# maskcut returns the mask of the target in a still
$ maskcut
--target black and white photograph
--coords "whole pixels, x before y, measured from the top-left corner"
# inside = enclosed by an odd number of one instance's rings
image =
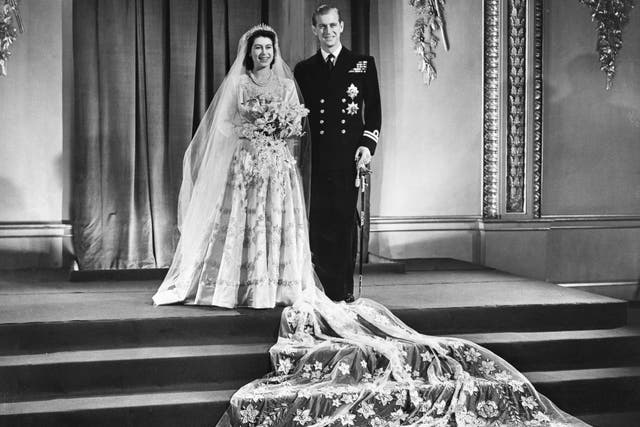
[[[211,427],[632,427],[640,424],[640,4],[627,0],[0,0],[0,427],[96,426]]]

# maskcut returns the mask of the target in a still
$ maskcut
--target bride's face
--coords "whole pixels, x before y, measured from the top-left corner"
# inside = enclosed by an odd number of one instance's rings
[[[257,37],[254,41],[251,49],[251,53],[253,61],[254,67],[254,71],[269,67],[274,57],[274,52],[273,43],[271,39],[267,37]]]

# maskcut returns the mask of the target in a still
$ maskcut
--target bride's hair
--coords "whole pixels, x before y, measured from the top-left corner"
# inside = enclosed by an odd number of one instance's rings
[[[277,55],[276,48],[276,35],[273,31],[266,29],[259,29],[255,31],[248,37],[246,46],[246,53],[243,62],[244,67],[248,70],[253,70],[254,66],[252,55],[252,50],[253,44],[256,38],[261,37],[266,37],[271,39],[273,46],[274,52],[273,59],[269,67],[273,67]]]

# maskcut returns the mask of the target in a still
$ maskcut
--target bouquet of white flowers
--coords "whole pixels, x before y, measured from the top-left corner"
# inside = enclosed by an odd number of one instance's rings
[[[290,139],[303,137],[302,119],[308,115],[309,111],[304,105],[289,103],[276,96],[260,95],[249,99],[241,104],[251,119],[238,127],[238,134],[251,142],[252,146],[251,152],[243,159],[244,168],[249,180],[272,177],[281,177],[282,173],[295,166],[296,162],[288,146]]]

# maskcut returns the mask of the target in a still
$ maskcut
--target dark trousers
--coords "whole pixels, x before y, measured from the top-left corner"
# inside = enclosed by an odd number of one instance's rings
[[[357,190],[355,186],[355,171],[350,170],[313,174],[311,188],[310,227],[310,242],[315,269],[329,298],[336,301],[345,299],[348,294],[353,294],[353,278],[355,263],[356,216]]]

